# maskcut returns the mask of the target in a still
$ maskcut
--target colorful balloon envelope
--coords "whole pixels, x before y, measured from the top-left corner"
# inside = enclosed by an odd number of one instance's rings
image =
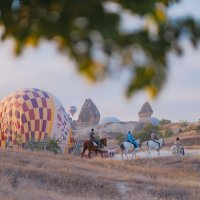
[[[70,106],[69,109],[69,111],[72,116],[76,113],[77,109],[76,106]]]
[[[64,153],[65,148],[67,148],[68,136],[70,129],[70,123],[68,115],[60,102],[56,97],[52,95],[47,92],[37,89],[24,89],[11,94],[0,102],[0,146],[5,147],[7,141],[14,147],[21,143],[22,147],[31,140],[38,141],[42,141],[48,137],[54,138],[59,140],[59,145]]]

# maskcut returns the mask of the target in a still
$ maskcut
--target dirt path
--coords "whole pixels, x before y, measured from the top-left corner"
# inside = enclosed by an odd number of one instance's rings
[[[200,149],[185,149],[185,156],[192,156],[196,157],[194,156],[200,157]],[[168,149],[164,149],[160,151],[160,157],[168,157],[173,156],[170,150]],[[147,152],[145,151],[139,151],[136,155],[137,160],[139,158],[147,158]],[[157,151],[151,151],[151,158],[155,158],[159,156],[158,155]],[[122,158],[121,159],[121,154],[116,154],[114,157],[115,160],[121,160]],[[128,154],[128,158],[130,159],[132,155],[133,154]],[[125,159],[127,159],[125,155],[124,158]]]

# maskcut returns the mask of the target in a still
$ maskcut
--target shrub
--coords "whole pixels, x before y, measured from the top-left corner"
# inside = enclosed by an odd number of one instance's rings
[[[186,128],[187,127],[189,123],[188,122],[184,120],[180,120],[180,124],[181,128]]]
[[[61,153],[61,148],[59,146],[59,140],[55,138],[48,138],[46,142],[43,143],[46,143],[46,150],[51,151],[55,153]]]
[[[199,125],[196,127],[196,130],[199,134],[200,132],[200,125]]]
[[[171,122],[171,120],[166,119],[162,119],[161,121],[160,119],[160,124],[170,124]]]
[[[135,138],[137,139],[141,139],[141,142],[146,141],[151,139],[151,135],[153,131],[154,132],[160,137],[161,137],[161,133],[159,131],[159,127],[156,127],[152,125],[149,125],[146,127],[141,131],[134,134]]]
[[[61,148],[59,146],[59,140],[58,140],[55,138],[49,138],[45,141],[36,141],[32,140],[27,143],[25,148],[27,149],[34,150],[40,150],[40,151],[44,150],[51,151],[55,153],[61,153]]]
[[[164,137],[167,138],[172,136],[173,135],[173,131],[169,130],[166,130],[164,134]]]
[[[178,132],[180,133],[184,132],[183,131],[180,127]]]
[[[125,137],[126,138],[124,134],[122,133],[117,133],[116,137],[117,143],[118,144],[120,144],[125,141]]]

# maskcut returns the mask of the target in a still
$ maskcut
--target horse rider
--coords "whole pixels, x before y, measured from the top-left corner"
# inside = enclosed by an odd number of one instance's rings
[[[158,141],[159,139],[157,134],[153,131],[151,134],[151,140],[158,144],[159,145],[159,149],[160,147],[161,149],[160,144]]]
[[[132,132],[128,131],[127,138],[127,142],[129,142],[133,144],[135,149],[138,150],[138,144],[135,140],[135,139],[131,133]]]
[[[96,137],[95,134],[94,130],[92,127],[90,134],[89,133],[90,139],[90,140],[92,143],[96,143],[98,148],[99,146],[99,142]]]
[[[184,154],[184,150],[182,142],[181,142],[179,137],[177,137],[174,143],[174,145],[178,148],[176,149],[181,149],[182,147],[183,151],[183,156]]]

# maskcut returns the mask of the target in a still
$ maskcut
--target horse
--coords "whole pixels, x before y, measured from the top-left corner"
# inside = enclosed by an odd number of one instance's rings
[[[135,159],[136,157],[136,152],[137,152],[133,144],[129,142],[122,142],[124,143],[120,144],[121,154],[123,160],[123,154],[125,154],[127,159],[128,159],[127,153],[131,150],[133,150],[133,152],[131,158],[132,159],[135,154]],[[140,139],[137,139],[136,141],[139,147],[140,145],[141,147],[140,143]]]
[[[179,158],[183,156],[185,154],[184,151],[184,147],[182,146],[173,145],[171,148],[171,150],[172,154],[180,156],[179,157]]]
[[[154,140],[156,141],[152,140],[148,141],[142,143],[142,146],[145,146],[147,148],[148,154],[147,152],[147,157],[151,157],[150,152],[152,150],[156,150],[158,152],[158,156],[160,156],[160,149],[164,146],[165,146],[164,140],[165,139],[161,138],[158,140]]]
[[[103,158],[102,150],[99,150],[102,148],[106,147],[107,145],[107,139],[105,138],[103,138],[97,141],[99,141],[99,149],[98,147],[98,146],[95,146],[91,140],[88,140],[84,141],[83,146],[83,150],[81,156],[82,158],[84,154],[87,149],[89,153],[88,152],[88,156],[90,159],[91,152],[95,152],[96,156],[98,151],[99,153],[100,151],[100,153]]]

